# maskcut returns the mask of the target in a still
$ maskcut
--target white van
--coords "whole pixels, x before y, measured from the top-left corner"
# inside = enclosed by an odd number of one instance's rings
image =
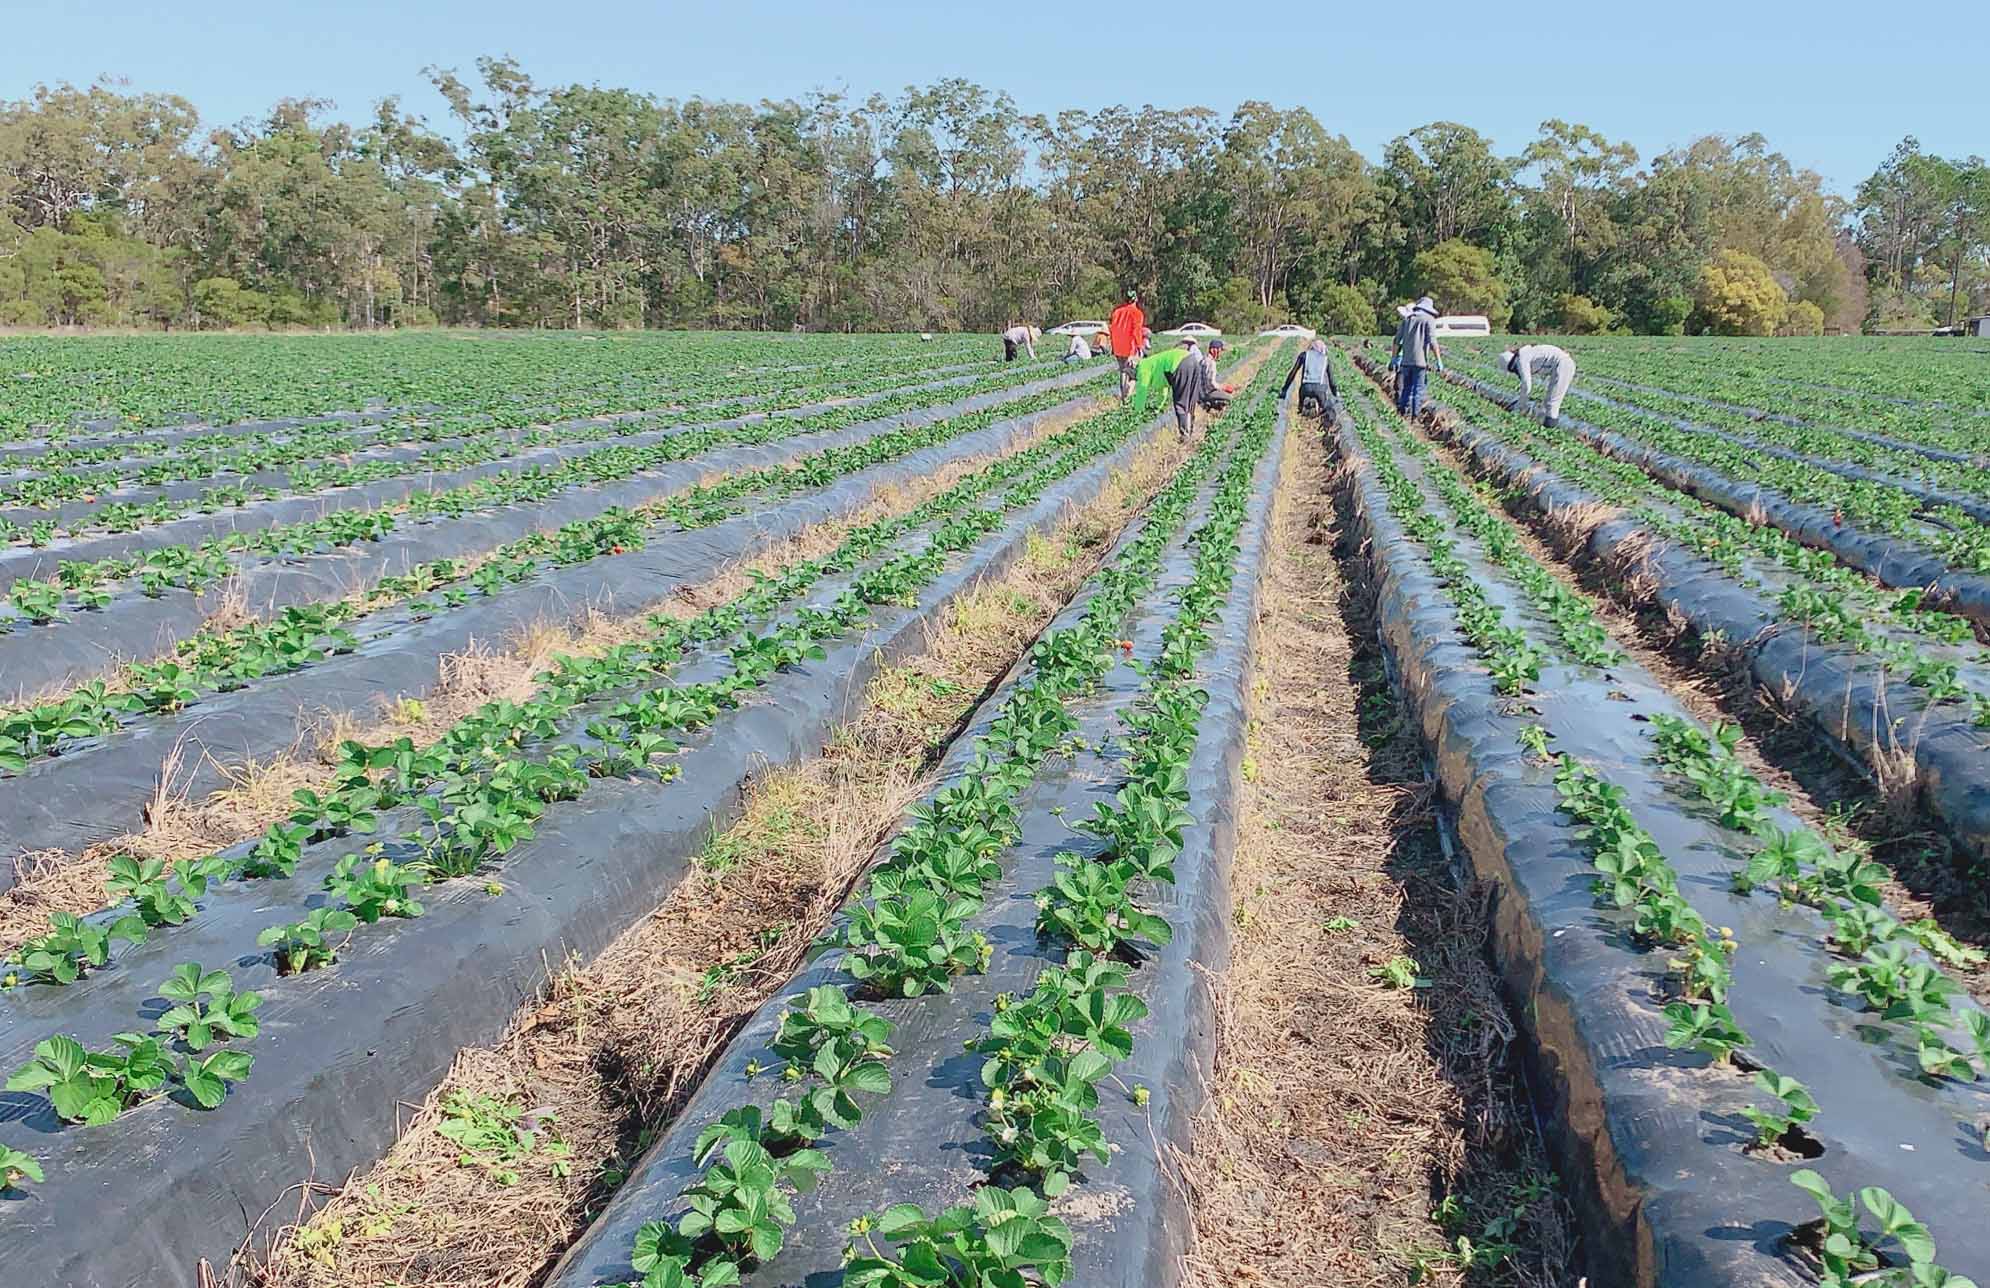
[[[1433,320],[1433,333],[1438,336],[1460,335],[1467,336],[1484,336],[1492,334],[1488,318],[1481,315],[1451,315],[1439,317]]]

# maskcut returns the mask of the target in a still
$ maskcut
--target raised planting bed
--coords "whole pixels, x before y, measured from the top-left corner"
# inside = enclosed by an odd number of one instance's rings
[[[1980,547],[1972,535],[1899,519],[1916,537],[1863,529],[1849,513],[1791,499],[1759,483],[1745,483],[1719,470],[1684,459],[1565,413],[1558,426],[1617,458],[1635,464],[1663,482],[1735,514],[1770,523],[1803,544],[1830,552],[1835,558],[1890,587],[1927,590],[1931,602],[1990,627],[1990,578],[1976,565],[1990,566],[1990,546]],[[1448,380],[1510,410],[1525,404],[1518,395],[1454,373]],[[1892,512],[1902,505],[1886,506],[1887,487],[1869,484],[1865,492],[1852,492],[1853,483],[1841,479],[1847,491],[1832,494],[1849,505],[1861,496]],[[1910,513],[1913,507],[1902,493],[1900,501]]]
[[[421,513],[405,510],[338,516],[259,535],[238,553],[225,540],[194,551],[181,547],[146,555],[137,573],[140,586],[102,595],[102,607],[86,612],[50,605],[40,626],[17,620],[0,637],[0,675],[15,693],[34,694],[96,676],[123,660],[156,657],[198,630],[216,606],[231,599],[261,616],[292,606],[337,603],[363,592],[365,602],[347,604],[342,613],[425,599],[430,603],[534,574],[548,558],[564,559],[567,543],[546,538],[554,529],[573,529],[599,553],[636,544],[651,525],[699,526],[744,510],[757,493],[762,502],[803,491],[872,462],[946,437],[962,416],[1007,407],[1014,415],[1060,405],[1080,373],[1052,382],[968,397],[795,436],[765,431],[744,435],[743,442],[680,440],[686,445],[651,463],[627,462],[591,480],[512,475],[473,488],[430,496]]]
[[[1811,1285],[1834,1259],[1848,1277],[1882,1261],[1942,1283],[1937,1267],[1982,1276],[1990,1265],[1990,1243],[1977,1220],[1990,1179],[1980,1135],[1958,1128],[1983,1110],[1972,1067],[1990,1059],[1990,1021],[1943,979],[1935,958],[1861,892],[1866,877],[1779,805],[1657,681],[1617,649],[1576,592],[1526,573],[1526,556],[1496,513],[1473,508],[1455,477],[1363,389],[1328,445],[1345,462],[1345,503],[1364,544],[1385,657],[1422,737],[1458,859],[1492,891],[1493,951],[1529,1051],[1542,1121],[1584,1229],[1593,1282],[1627,1285]],[[1839,1241],[1820,1238],[1820,1189],[1850,1202],[1829,1207]],[[1915,980],[1896,1010],[1877,979]]]
[[[133,530],[53,539],[42,545],[19,545],[0,552],[0,588],[8,589],[18,615],[35,616],[11,589],[19,582],[34,582],[65,592],[54,601],[89,607],[86,592],[101,600],[107,590],[146,571],[173,568],[147,556],[179,550],[226,562],[232,555],[306,555],[325,545],[373,539],[405,522],[545,498],[573,488],[597,486],[720,448],[776,442],[794,434],[840,430],[854,422],[880,422],[918,415],[936,405],[1023,396],[1104,376],[1106,367],[1099,364],[1022,383],[1006,373],[978,380],[983,391],[963,398],[956,382],[939,382],[882,402],[799,409],[807,415],[756,414],[626,433],[612,443],[583,442],[531,449],[515,457],[471,465],[432,476],[410,473],[312,495],[293,495],[148,523],[138,514]],[[172,503],[171,509],[197,510],[193,503]],[[168,585],[194,584],[168,576]]]
[[[181,748],[168,790],[197,798],[226,784],[229,767],[267,759],[306,740],[327,711],[367,711],[386,697],[424,698],[438,681],[438,659],[480,641],[502,641],[528,625],[578,623],[597,610],[627,617],[657,608],[678,593],[814,524],[837,519],[863,506],[877,487],[913,480],[966,458],[999,451],[1044,420],[1066,417],[1089,401],[1080,397],[1025,416],[999,416],[999,409],[962,417],[962,433],[847,476],[772,507],[697,529],[666,531],[651,537],[623,536],[625,551],[549,567],[531,580],[507,581],[444,611],[396,609],[349,621],[342,629],[358,642],[348,652],[324,657],[219,694],[206,683],[179,709],[132,716],[115,712],[120,690],[69,697],[59,709],[100,729],[104,721],[80,710],[86,700],[107,707],[112,733],[36,744],[46,751],[0,782],[0,855],[53,848],[72,850],[135,828],[171,748]],[[199,678],[190,662],[180,670],[189,686]],[[12,883],[11,874],[0,870],[0,890]]]
[[[260,991],[259,1033],[225,1047],[257,1059],[210,1115],[181,1102],[202,1080],[183,1071],[156,1097],[97,1127],[60,1123],[47,1087],[25,1087],[5,1098],[6,1141],[38,1158],[46,1177],[19,1203],[0,1204],[0,1256],[40,1282],[86,1285],[195,1283],[195,1258],[225,1259],[251,1215],[306,1175],[340,1175],[377,1157],[396,1134],[399,1104],[432,1088],[461,1046],[490,1042],[566,953],[592,954],[663,898],[713,829],[733,817],[746,775],[808,756],[861,704],[865,685],[880,666],[919,647],[926,626],[978,580],[999,574],[1068,507],[1088,501],[1157,425],[1114,410],[994,501],[944,516],[923,542],[893,519],[849,540],[847,559],[811,562],[692,623],[659,624],[660,640],[627,646],[611,658],[561,668],[539,712],[491,710],[449,748],[474,766],[466,786],[439,783],[435,810],[378,804],[374,832],[355,836],[350,808],[318,813],[288,875],[245,879],[253,847],[231,852],[233,876],[190,894],[196,909],[69,985],[37,984],[9,993],[0,1022],[0,1062],[20,1062],[59,1029],[95,1046],[158,1017],[156,979],[187,960],[229,970],[232,988]],[[321,907],[355,912],[363,924],[336,932],[337,961],[323,964],[294,930],[272,945],[257,940]],[[130,1215],[123,1238],[108,1246],[85,1214],[111,1202]],[[467,871],[463,877],[402,885],[413,861]],[[671,667],[668,683],[624,680],[628,668]],[[382,845],[336,874],[340,857],[370,837]],[[762,631],[734,625],[739,612],[781,623]],[[681,730],[683,751],[642,739]],[[280,976],[277,956],[317,968]],[[384,767],[379,786],[406,777],[407,765]],[[552,802],[533,808],[524,798],[550,790]],[[312,893],[322,876],[333,876],[330,895]],[[493,812],[512,821],[492,833]]]
[[[871,391],[876,381],[858,382],[851,397],[832,396],[839,386],[820,381],[798,397],[757,396],[726,402],[704,402],[663,412],[618,410],[630,395],[605,400],[610,411],[542,423],[529,416],[464,415],[422,418],[419,447],[360,452],[346,460],[347,446],[323,436],[300,436],[260,451],[219,458],[181,451],[141,466],[136,477],[115,467],[60,471],[0,483],[0,534],[15,544],[58,548],[58,541],[98,533],[119,534],[194,516],[227,512],[244,527],[261,508],[272,503],[377,485],[413,475],[428,490],[475,481],[493,468],[552,468],[610,446],[637,447],[662,441],[689,426],[699,430],[759,423],[770,418],[803,419],[881,405],[886,412],[927,402],[940,390],[972,392],[1018,383],[1018,376],[1054,374],[1056,366],[1046,361],[1023,371],[984,371],[942,378],[926,373]],[[224,465],[242,465],[241,476],[219,484],[210,481]]]
[[[1508,486],[1515,505],[1544,516],[1543,532],[1579,556],[1620,572],[1718,648],[1727,663],[1747,669],[1758,687],[1791,714],[1806,721],[1840,755],[1876,781],[1912,772],[1916,801],[1970,854],[1990,859],[1990,676],[1973,641],[1949,644],[1909,628],[1921,614],[1837,580],[1819,580],[1814,556],[1783,564],[1758,553],[1762,545],[1788,556],[1756,530],[1737,530],[1729,536],[1754,543],[1738,547],[1719,537],[1720,519],[1692,509],[1692,502],[1648,498],[1608,472],[1589,473],[1580,455],[1565,462],[1554,435],[1467,403],[1447,405],[1427,423],[1483,472]]]
[[[728,1045],[698,1093],[547,1282],[559,1288],[630,1282],[669,1283],[683,1270],[706,1282],[788,1283],[907,1282],[937,1243],[984,1266],[1089,1284],[1172,1284],[1187,1222],[1165,1155],[1186,1143],[1214,1046],[1207,991],[1194,964],[1227,953],[1233,814],[1250,627],[1283,420],[1245,394],[1225,419],[1237,441],[1218,444],[1216,434],[999,690],[946,760],[942,783],[881,856],[866,893],[822,940],[823,954]],[[775,1193],[753,1239],[706,1228],[698,1213],[730,1168],[770,1160]],[[905,956],[891,927],[931,906],[942,952]],[[851,1038],[809,1032],[815,1017],[852,1007],[860,1018]]]

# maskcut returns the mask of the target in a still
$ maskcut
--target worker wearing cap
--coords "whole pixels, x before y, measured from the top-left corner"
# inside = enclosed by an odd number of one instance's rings
[[[1427,295],[1418,299],[1400,325],[1395,337],[1390,366],[1396,370],[1396,401],[1399,412],[1414,419],[1422,407],[1428,368],[1435,363],[1442,370],[1441,351],[1435,340],[1433,324],[1438,312],[1433,300]]]
[[[1500,364],[1503,371],[1520,376],[1525,397],[1531,402],[1533,398],[1534,376],[1539,375],[1549,388],[1543,424],[1549,427],[1557,427],[1564,398],[1575,377],[1576,365],[1571,355],[1559,347],[1546,344],[1525,344],[1501,353]]]
[[[1145,315],[1139,305],[1136,292],[1129,290],[1123,303],[1110,316],[1108,327],[1111,350],[1117,361],[1120,378],[1120,396],[1122,403],[1126,401],[1136,382],[1138,361],[1145,327]]]

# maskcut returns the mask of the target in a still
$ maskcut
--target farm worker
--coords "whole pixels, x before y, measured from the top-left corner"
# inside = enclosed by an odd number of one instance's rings
[[[1088,361],[1092,356],[1092,351],[1090,346],[1082,335],[1074,334],[1070,337],[1064,361],[1069,362],[1081,362]]]
[[[1238,387],[1236,383],[1223,384],[1216,381],[1216,366],[1218,358],[1227,349],[1227,342],[1219,338],[1211,341],[1203,364],[1211,386],[1199,399],[1199,408],[1207,410],[1221,410],[1229,405]]]
[[[1111,315],[1108,328],[1112,352],[1117,361],[1120,378],[1120,397],[1123,404],[1131,392],[1135,376],[1134,365],[1140,354],[1145,316],[1139,305],[1136,292],[1129,291],[1124,302]]]
[[[1017,324],[1010,327],[1002,333],[1004,348],[1004,362],[1013,362],[1019,348],[1026,349],[1031,360],[1036,360],[1037,356],[1034,346],[1034,341],[1040,333],[1036,328],[1021,324]]]
[[[1501,353],[1501,366],[1505,371],[1519,376],[1523,383],[1524,397],[1533,401],[1533,376],[1540,375],[1549,386],[1544,421],[1547,427],[1557,427],[1564,398],[1575,377],[1576,367],[1571,355],[1559,347],[1546,344],[1527,344]]]
[[[1299,379],[1301,411],[1311,402],[1331,420],[1339,399],[1337,387],[1327,356],[1325,340],[1315,338],[1297,357],[1281,388],[1280,399],[1285,398],[1295,379]]]
[[[1195,410],[1212,383],[1209,378],[1210,364],[1194,340],[1190,339],[1184,343],[1185,356],[1165,375],[1180,436],[1185,439],[1193,433]]]
[[[1433,324],[1438,309],[1428,295],[1418,299],[1399,327],[1394,340],[1391,365],[1396,371],[1396,400],[1399,411],[1414,419],[1421,408],[1428,369],[1434,362],[1441,368],[1441,351],[1434,338]]]
[[[1187,342],[1180,346],[1139,359],[1134,367],[1134,384],[1132,394],[1132,407],[1136,414],[1143,413],[1149,396],[1165,384],[1176,367],[1190,356],[1192,346]]]

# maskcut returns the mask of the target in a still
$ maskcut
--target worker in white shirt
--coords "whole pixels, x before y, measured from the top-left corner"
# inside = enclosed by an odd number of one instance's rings
[[[1025,349],[1033,362],[1038,357],[1033,343],[1040,333],[1036,328],[1021,324],[1010,326],[1002,334],[1005,362],[1013,362],[1019,349]]]
[[[1080,363],[1091,360],[1092,350],[1083,335],[1074,333],[1070,336],[1064,361],[1068,363]]]
[[[1502,352],[1500,363],[1504,371],[1518,375],[1523,384],[1524,396],[1532,402],[1534,395],[1534,376],[1541,376],[1548,389],[1544,423],[1548,428],[1557,426],[1563,401],[1575,377],[1576,365],[1570,354],[1556,346],[1545,344],[1528,344]]]

